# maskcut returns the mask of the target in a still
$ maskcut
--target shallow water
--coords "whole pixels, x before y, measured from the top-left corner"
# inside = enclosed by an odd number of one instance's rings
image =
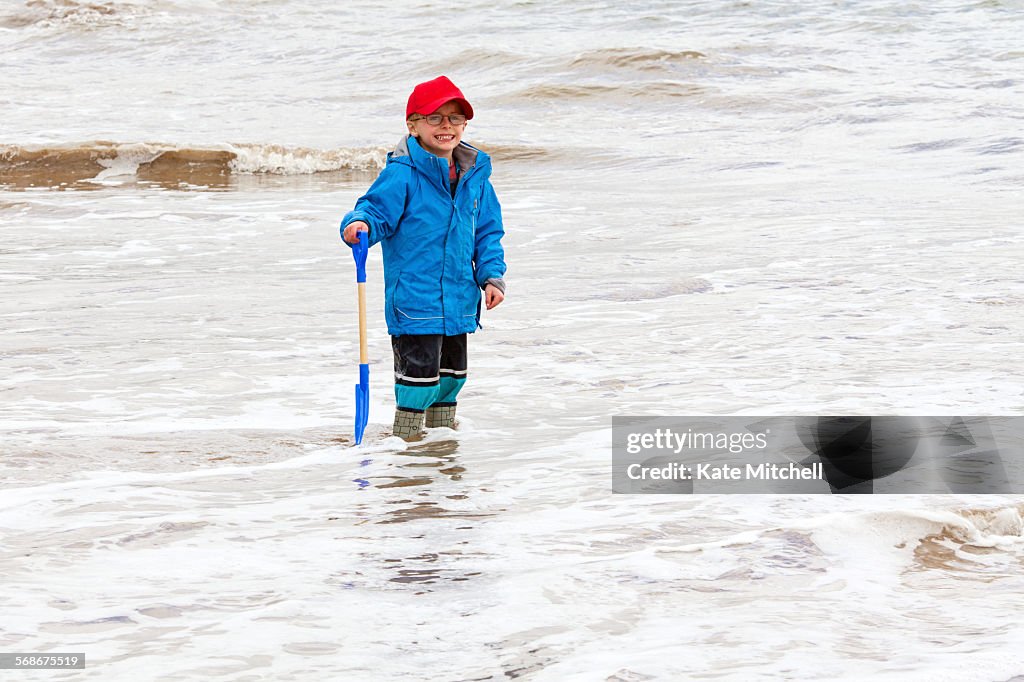
[[[1020,4],[1012,2],[866,3],[811,6],[647,2],[636,6],[471,3],[444,15],[458,41],[422,29],[441,11],[429,2],[385,11],[368,4],[41,0],[0,8],[0,91],[5,113],[0,135],[0,432],[0,563],[4,576],[0,651],[85,651],[87,670],[45,674],[47,679],[531,679],[862,679],[1002,682],[1024,674],[1016,603],[1022,586],[1022,500],[1007,496],[611,496],[610,416],[636,414],[1021,414],[1022,218]],[[387,437],[393,404],[378,251],[369,258],[371,410],[366,446],[351,449],[357,323],[351,260],[336,227],[401,134],[403,105],[410,85],[443,72],[459,83],[478,111],[466,138],[492,153],[507,229],[509,297],[473,338],[459,431],[436,430],[409,447]]]

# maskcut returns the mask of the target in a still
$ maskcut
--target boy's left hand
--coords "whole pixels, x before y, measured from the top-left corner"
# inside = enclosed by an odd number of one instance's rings
[[[487,284],[484,290],[486,310],[491,310],[502,302],[504,298],[504,294],[497,287],[492,284]]]

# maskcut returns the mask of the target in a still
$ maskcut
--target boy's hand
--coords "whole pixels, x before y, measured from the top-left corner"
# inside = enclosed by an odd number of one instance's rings
[[[368,232],[369,226],[365,222],[356,220],[350,223],[345,227],[343,234],[344,241],[350,244],[357,244],[359,240],[357,232],[361,231]]]
[[[504,294],[497,287],[492,284],[487,284],[484,291],[486,309],[491,310],[502,302],[504,298]]]

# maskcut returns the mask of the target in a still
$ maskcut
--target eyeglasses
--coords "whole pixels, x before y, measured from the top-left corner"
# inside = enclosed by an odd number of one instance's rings
[[[417,118],[411,118],[412,121],[421,120],[425,120],[430,126],[440,126],[446,117],[448,121],[452,126],[457,126],[465,124],[467,120],[467,116],[460,114],[450,114],[446,116],[438,114],[433,114],[425,116],[421,116]]]

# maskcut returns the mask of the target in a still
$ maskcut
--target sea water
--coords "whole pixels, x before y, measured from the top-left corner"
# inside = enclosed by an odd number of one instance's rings
[[[1021,674],[1022,500],[1007,496],[628,496],[611,494],[612,415],[779,414],[1021,415],[1024,201],[1023,5],[1011,0],[904,2],[498,2],[379,4],[283,0],[11,0],[0,7],[0,425],[0,613],[0,652],[85,652],[86,670],[38,674],[38,679],[285,680],[941,680],[1002,682]],[[508,296],[470,340],[470,379],[461,397],[459,431],[433,430],[419,444],[388,437],[393,402],[379,250],[369,255],[370,422],[363,447],[351,446],[358,350],[354,266],[336,228],[404,132],[404,102],[413,84],[446,73],[464,90],[477,112],[464,137],[491,154],[507,232]]]

